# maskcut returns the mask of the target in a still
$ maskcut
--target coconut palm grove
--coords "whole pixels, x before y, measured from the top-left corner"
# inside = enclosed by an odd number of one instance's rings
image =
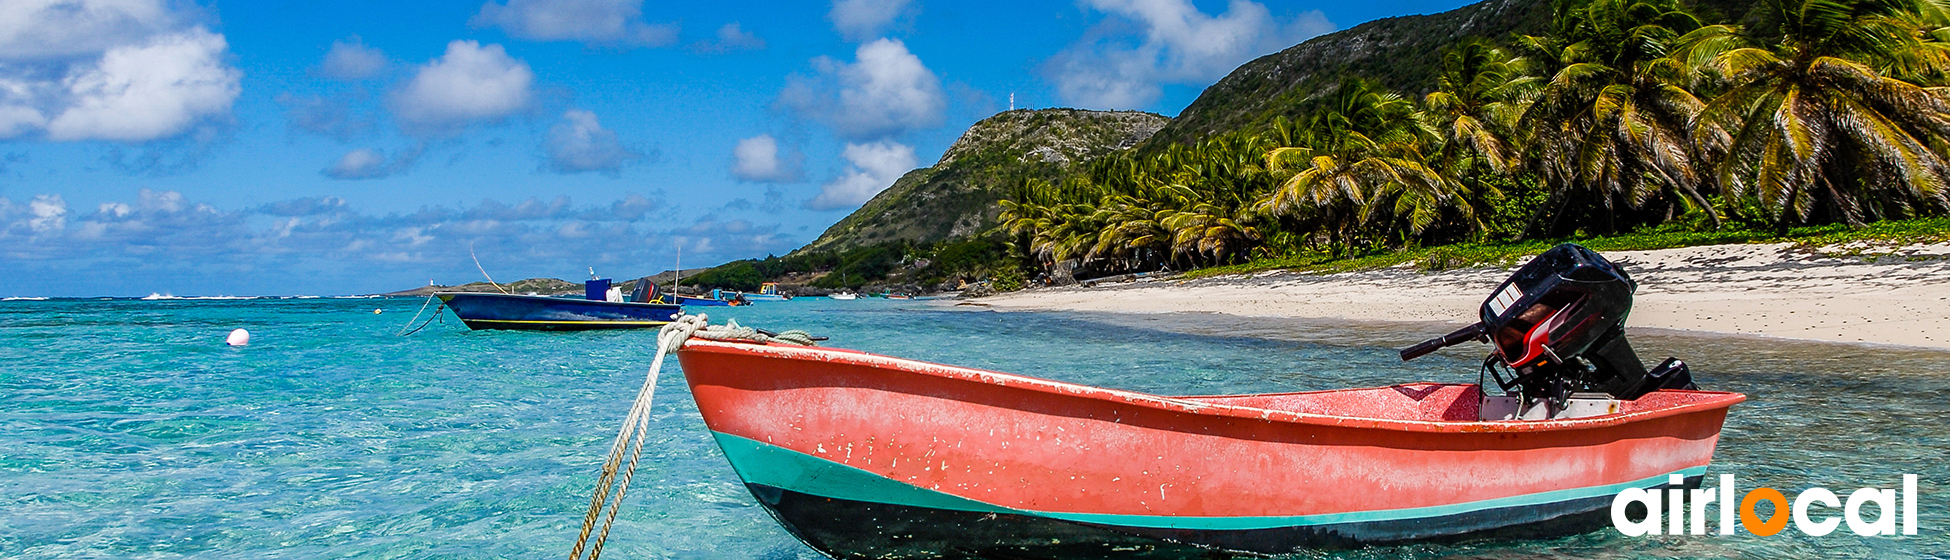
[[[1186,143],[1110,153],[1055,174],[1017,176],[1001,195],[999,225],[984,238],[877,246],[732,263],[697,278],[700,283],[735,287],[799,271],[838,271],[811,284],[856,287],[884,278],[916,284],[989,280],[1002,291],[1063,275],[1313,264],[1434,248],[1470,248],[1625,235],[1680,235],[1722,241],[1861,229],[1865,224],[1925,224],[1922,229],[1943,230],[1950,148],[1950,12],[1926,0],[1765,0],[1737,22],[1692,10],[1675,0],[1558,1],[1547,34],[1471,38],[1443,49],[1435,81],[1419,98],[1351,74],[1251,126]]]

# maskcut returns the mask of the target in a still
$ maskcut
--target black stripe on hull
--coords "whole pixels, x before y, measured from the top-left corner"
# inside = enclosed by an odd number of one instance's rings
[[[476,321],[463,320],[462,322],[472,330],[517,330],[562,331],[661,328],[665,323],[646,324],[642,323],[619,323],[595,321],[585,322],[525,323]]]
[[[1232,553],[1271,554],[1417,542],[1446,542],[1486,539],[1534,539],[1580,534],[1609,527],[1611,496],[1588,498],[1545,505],[1495,509],[1435,518],[1246,530],[1193,530],[1115,526],[1073,522],[1020,514],[974,512],[828,498],[748,482],[751,493],[789,532],[816,550],[841,559],[945,559],[1072,560],[1110,558],[1226,558]],[[1702,478],[1690,477],[1683,488],[1697,488]]]

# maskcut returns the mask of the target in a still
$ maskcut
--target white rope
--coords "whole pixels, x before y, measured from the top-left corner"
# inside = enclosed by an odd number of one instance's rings
[[[759,342],[780,342],[803,345],[813,345],[812,337],[803,331],[793,330],[771,335],[746,327],[739,327],[733,319],[724,325],[709,325],[705,314],[683,316],[661,328],[657,338],[657,350],[643,385],[610,450],[570,559],[581,560],[585,546],[590,551],[587,560],[598,559],[639,460],[648,425],[655,387],[666,355],[679,349],[692,337],[710,340],[745,340]],[[623,467],[624,450],[629,449],[629,459],[620,482],[615,479],[619,467]],[[603,518],[592,545],[588,541],[599,517]]]
[[[594,493],[576,544],[572,551],[571,560],[579,560],[598,517],[605,517],[587,559],[594,560],[598,558],[639,460],[653,400],[655,386],[665,359],[669,352],[678,348],[699,328],[706,325],[706,317],[701,314],[683,316],[659,329],[657,351],[643,385],[613,444]],[[615,482],[615,476],[626,447],[630,449],[629,464],[619,485]],[[613,498],[611,494],[611,485],[616,486]],[[603,515],[606,503],[607,514]]]

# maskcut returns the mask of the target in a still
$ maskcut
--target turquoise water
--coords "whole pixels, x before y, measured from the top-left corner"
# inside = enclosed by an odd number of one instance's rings
[[[423,300],[258,299],[223,301],[57,300],[0,303],[0,558],[553,558],[567,556],[603,455],[653,355],[652,331],[567,333],[469,332],[450,316],[409,337],[396,336]],[[1746,392],[1752,400],[1733,409],[1712,472],[1739,475],[1741,489],[1826,487],[1842,495],[1859,486],[1895,487],[1904,473],[1922,475],[1921,536],[1893,538],[1796,535],[1627,538],[1608,531],[1558,539],[1371,548],[1321,555],[1348,558],[1946,557],[1950,552],[1944,481],[1949,481],[1950,353],[1637,332],[1633,339],[1644,357],[1685,356],[1706,388]],[[1393,350],[1444,330],[1438,326],[1361,325],[1233,320],[1208,316],[1094,316],[1046,313],[995,313],[917,301],[805,299],[706,312],[766,329],[804,328],[834,338],[828,344],[921,359],[1163,394],[1264,392],[1364,386],[1415,380],[1474,381],[1478,349],[1455,350],[1403,365]],[[608,558],[818,559],[759,510],[706,435],[679,374],[661,381],[646,456],[604,555]],[[233,327],[252,331],[252,345],[232,349],[221,342]]]

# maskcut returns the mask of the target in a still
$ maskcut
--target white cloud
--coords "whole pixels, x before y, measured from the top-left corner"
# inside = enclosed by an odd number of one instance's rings
[[[367,148],[358,148],[347,153],[322,173],[335,179],[348,180],[379,178],[387,175],[384,155],[373,149]]]
[[[111,49],[140,42],[149,37],[184,28],[199,15],[192,10],[171,9],[173,3],[162,0],[7,0],[0,8],[0,59],[16,61],[40,61],[64,59],[92,59]]]
[[[1204,14],[1188,0],[1084,0],[1086,5],[1111,15],[1115,21],[1107,21],[1050,60],[1044,70],[1066,102],[1076,106],[1107,109],[1142,108],[1158,100],[1164,84],[1208,84],[1255,57],[1280,50],[1336,28],[1319,10],[1302,13],[1286,22],[1278,21],[1263,5],[1247,0],[1231,0],[1226,12],[1215,16]],[[1119,24],[1133,24],[1142,30],[1142,37],[1119,34]]]
[[[474,27],[501,27],[510,37],[539,41],[577,41],[593,45],[616,46],[656,46],[670,43],[676,39],[679,27],[675,24],[647,24],[641,21],[642,0],[509,0],[504,4],[489,0],[469,22]]]
[[[411,168],[426,149],[426,144],[422,143],[399,152],[389,161],[385,154],[373,148],[360,148],[349,151],[320,173],[331,178],[341,180],[360,180],[381,178],[401,173]]]
[[[851,164],[841,176],[822,186],[821,193],[806,203],[807,208],[815,210],[827,210],[856,207],[887,188],[903,175],[917,166],[918,161],[911,146],[889,142],[876,142],[865,144],[847,144],[841,155]]]
[[[909,0],[835,0],[827,17],[841,35],[851,41],[861,41],[878,36],[898,17],[909,4]]]
[[[0,3],[0,138],[20,138],[44,132],[49,139],[63,141],[98,140],[142,142],[176,137],[202,124],[225,121],[240,90],[241,73],[229,65],[226,39],[196,23],[204,18],[200,9],[192,4],[155,0],[7,0]]]
[[[780,103],[803,116],[823,121],[842,137],[852,140],[873,140],[882,139],[916,129],[938,126],[944,118],[946,100],[938,78],[899,40],[882,39],[859,46],[856,51],[856,62],[846,64],[822,56],[812,61],[820,75],[816,78],[793,77],[780,95]]]
[[[738,22],[732,22],[718,28],[715,41],[696,41],[689,47],[694,52],[719,54],[738,51],[757,50],[763,49],[768,45],[764,40],[751,33],[744,30]]]
[[[734,160],[731,170],[733,176],[741,181],[770,183],[783,183],[796,182],[803,179],[803,154],[793,152],[782,156],[777,142],[769,133],[740,140],[733,150]]]
[[[557,173],[574,173],[596,171],[615,176],[624,165],[645,158],[644,154],[633,151],[621,145],[615,133],[602,127],[594,113],[586,110],[570,109],[564,113],[561,121],[551,127],[545,148],[548,156],[547,167]]]
[[[39,111],[31,107],[19,105],[0,104],[0,139],[7,139],[21,136],[44,127],[46,123],[46,117]]]
[[[494,44],[483,46],[472,40],[457,40],[450,43],[444,55],[422,66],[408,83],[393,95],[392,108],[403,129],[413,134],[450,134],[475,123],[499,121],[529,108],[535,95],[532,89],[535,75],[527,63],[509,56],[502,46]]]
[[[318,68],[318,73],[328,78],[351,81],[367,79],[380,75],[390,66],[390,62],[382,51],[365,45],[359,37],[354,36],[345,40],[335,41]]]
[[[67,108],[46,124],[49,137],[56,140],[98,139],[124,141],[144,141],[173,136],[191,127],[199,120],[225,116],[240,93],[241,73],[223,61],[228,46],[223,37],[199,28],[184,33],[162,36],[145,45],[110,49],[94,67],[70,76],[66,81],[72,98]]]
[[[30,212],[32,216],[28,221],[29,228],[36,233],[44,233],[64,229],[66,221],[67,208],[64,200],[59,194],[53,195],[41,195],[34,198],[29,204]]]

